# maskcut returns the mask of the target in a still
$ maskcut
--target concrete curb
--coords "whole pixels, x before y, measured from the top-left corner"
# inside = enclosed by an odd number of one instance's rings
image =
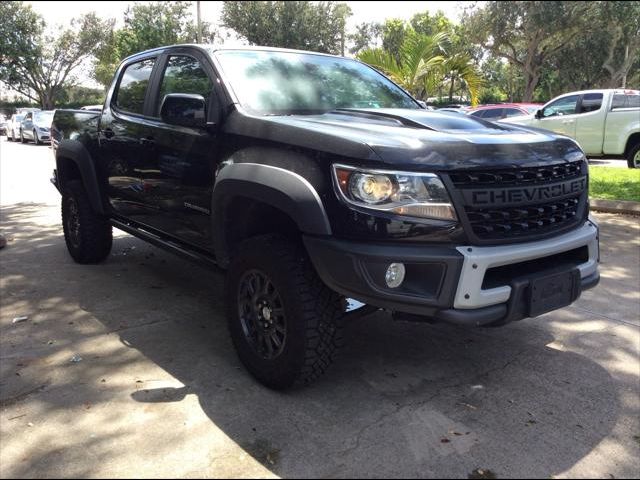
[[[589,199],[590,209],[593,211],[608,213],[615,213],[640,216],[640,202],[615,200],[593,199]]]

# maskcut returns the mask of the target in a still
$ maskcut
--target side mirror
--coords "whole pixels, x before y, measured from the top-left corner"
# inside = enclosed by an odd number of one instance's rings
[[[164,97],[162,103],[160,113],[162,121],[168,124],[196,128],[204,128],[206,125],[206,104],[203,96],[194,94],[169,94]]]
[[[543,113],[541,109],[540,109],[536,111],[535,116],[536,119],[541,119],[543,117]]]

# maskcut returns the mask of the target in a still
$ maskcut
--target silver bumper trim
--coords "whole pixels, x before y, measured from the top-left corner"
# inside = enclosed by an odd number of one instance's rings
[[[454,309],[474,309],[503,303],[508,301],[511,293],[511,287],[507,285],[489,289],[483,290],[482,285],[486,272],[489,268],[507,265],[546,257],[588,245],[589,257],[588,261],[578,266],[582,279],[596,272],[599,258],[598,231],[597,224],[594,219],[590,218],[582,227],[560,236],[545,240],[511,245],[487,247],[463,246],[456,248],[464,257],[461,275],[459,280],[454,302]]]

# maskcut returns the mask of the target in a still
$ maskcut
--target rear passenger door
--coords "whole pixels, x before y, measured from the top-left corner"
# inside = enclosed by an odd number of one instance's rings
[[[121,216],[146,224],[149,219],[153,217],[153,212],[148,209],[143,199],[145,187],[142,178],[146,171],[151,168],[149,152],[145,140],[150,134],[148,119],[148,93],[154,67],[157,60],[156,56],[134,60],[124,65],[119,71],[116,86],[105,105],[101,118],[98,139],[101,176],[107,179],[109,200],[114,211]]]
[[[153,95],[153,118],[149,132],[152,142],[150,166],[142,179],[149,187],[145,192],[145,204],[156,212],[155,226],[185,242],[205,248],[211,248],[211,225],[210,210],[214,175],[218,161],[218,136],[214,129],[171,125],[164,123],[160,117],[161,106],[166,94],[195,94],[204,97],[206,105],[206,119],[211,124],[217,123],[220,115],[219,104],[214,88],[215,73],[207,58],[199,50],[183,47],[173,50],[162,57],[158,77]]]
[[[605,121],[606,113],[603,107],[603,93],[587,93],[582,96],[578,106],[578,112],[576,120],[576,139],[584,151],[588,154],[601,154],[604,140]]]

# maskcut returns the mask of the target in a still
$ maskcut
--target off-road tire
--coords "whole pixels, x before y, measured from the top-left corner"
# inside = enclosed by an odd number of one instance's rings
[[[636,143],[636,144],[632,146],[629,150],[627,154],[627,162],[629,168],[640,168],[640,143]]]
[[[322,375],[331,364],[342,342],[342,320],[343,312],[341,296],[326,287],[316,273],[302,245],[279,235],[269,234],[248,239],[241,244],[232,257],[226,280],[226,298],[228,325],[231,337],[241,362],[256,379],[269,388],[280,390],[296,385],[308,384]],[[281,299],[286,333],[281,353],[276,358],[268,359],[260,355],[245,332],[240,312],[241,282],[249,272],[261,272],[271,281]]]
[[[76,262],[82,264],[92,264],[101,262],[109,255],[112,245],[112,227],[107,217],[96,214],[92,209],[82,182],[78,180],[73,180],[65,183],[62,196],[61,213],[65,240],[69,253]]]

